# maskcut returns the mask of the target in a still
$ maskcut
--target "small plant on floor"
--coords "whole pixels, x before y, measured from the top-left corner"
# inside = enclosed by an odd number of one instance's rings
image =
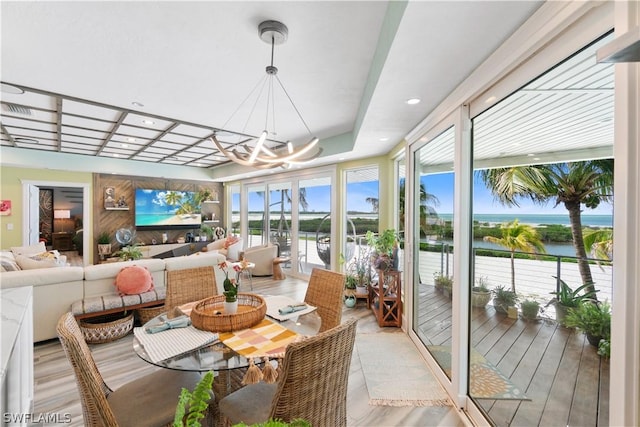
[[[494,298],[493,302],[496,312],[504,314],[508,313],[508,308],[514,306],[518,299],[518,295],[514,292],[505,288],[504,286],[500,285],[493,289]]]
[[[610,340],[610,333],[611,313],[610,304],[607,302],[593,302],[585,301],[578,307],[569,309],[565,320],[567,327],[576,327],[586,334],[589,343],[594,346],[598,347],[601,340]]]
[[[345,289],[351,290],[355,290],[358,284],[358,278],[352,275],[346,275],[345,278]]]
[[[472,306],[476,308],[484,308],[488,303],[491,299],[491,292],[488,287],[488,280],[483,277],[478,277],[476,280],[476,285],[472,289],[472,293],[471,298]]]
[[[174,427],[201,427],[200,420],[205,417],[212,394],[211,388],[213,383],[214,375],[212,371],[208,371],[198,383],[192,392],[183,387],[179,398],[173,424]]]
[[[436,290],[440,290],[441,291],[447,288],[450,290],[452,286],[453,282],[453,278],[444,274],[441,272],[437,272],[435,273],[434,274],[434,283]]]
[[[523,317],[528,320],[533,320],[537,318],[540,310],[540,303],[532,299],[525,299],[520,305]]]

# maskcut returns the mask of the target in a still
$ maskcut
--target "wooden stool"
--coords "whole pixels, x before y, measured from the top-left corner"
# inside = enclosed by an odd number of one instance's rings
[[[288,262],[290,262],[290,257],[276,257],[273,261],[273,279],[276,280],[283,280],[287,277],[286,276],[282,270],[281,264]]]

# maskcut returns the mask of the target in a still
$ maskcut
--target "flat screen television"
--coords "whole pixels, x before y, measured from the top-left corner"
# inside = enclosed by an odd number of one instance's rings
[[[202,217],[200,211],[200,206],[196,204],[196,193],[188,191],[174,191],[137,188],[135,191],[135,225],[137,229],[146,230],[177,229],[195,229],[200,228],[202,221]]]

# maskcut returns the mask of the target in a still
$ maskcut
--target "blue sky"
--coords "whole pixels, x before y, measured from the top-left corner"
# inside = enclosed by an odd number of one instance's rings
[[[544,206],[536,205],[529,201],[522,200],[519,208],[512,208],[506,207],[495,201],[489,191],[482,182],[474,182],[474,213],[481,214],[488,214],[507,213],[516,211],[520,214],[566,214],[566,210],[561,204],[554,209],[552,201]],[[428,192],[435,195],[440,202],[436,209],[437,213],[453,213],[454,173],[449,173],[423,176],[421,180]],[[372,204],[365,202],[368,197],[378,198],[378,182],[360,182],[348,185],[347,211],[372,212]],[[328,187],[324,186],[307,188],[307,200],[309,204],[308,212],[321,211],[327,211],[330,204],[331,195]],[[249,211],[262,210],[264,199],[253,192],[249,199]],[[599,214],[608,215],[612,214],[612,204],[602,204],[596,210],[585,209],[584,214]]]

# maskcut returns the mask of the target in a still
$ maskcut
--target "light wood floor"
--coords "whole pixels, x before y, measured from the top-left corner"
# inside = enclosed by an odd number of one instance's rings
[[[406,407],[372,406],[368,405],[368,392],[357,353],[355,350],[350,372],[348,391],[348,426],[460,426],[464,425],[456,410],[450,407]],[[37,424],[38,426],[49,425],[82,426],[82,414],[74,377],[71,369],[57,340],[37,344],[34,351],[35,371],[35,397],[34,414],[58,413],[61,419],[64,414],[70,414],[72,422],[65,424]],[[125,383],[158,369],[139,359],[132,351],[132,334],[112,343],[91,346],[96,362],[106,381],[113,388],[117,388]],[[306,281],[288,278],[283,281],[276,281],[254,278],[253,283],[255,292],[263,294],[283,295],[302,300],[306,290]],[[361,304],[358,308],[352,309],[344,308],[343,319],[358,317],[358,333],[402,333],[394,328],[378,328],[372,313]]]

